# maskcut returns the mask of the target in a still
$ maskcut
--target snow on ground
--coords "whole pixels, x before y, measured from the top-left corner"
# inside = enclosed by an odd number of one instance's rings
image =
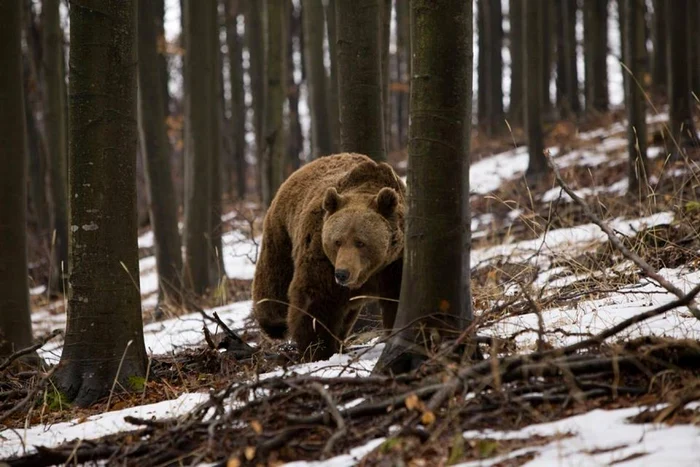
[[[480,461],[479,465],[490,465],[527,452],[537,452],[536,457],[526,465],[603,465],[626,459],[625,465],[697,465],[696,454],[700,448],[700,429],[692,426],[673,426],[629,423],[627,419],[643,409],[633,408],[609,411],[597,410],[551,423],[530,426],[516,432],[466,432],[466,439],[507,439],[566,434],[571,435],[538,447],[528,447],[497,458]],[[542,316],[544,330],[558,329],[563,332],[546,334],[553,345],[565,345],[600,331],[629,317],[671,300],[672,296],[647,280],[595,300],[582,300],[573,305],[544,310]],[[106,413],[51,426],[40,425],[20,430],[0,431],[0,458],[33,450],[35,445],[53,446],[74,438],[89,439],[134,428],[123,420],[126,415],[161,418],[185,414],[207,398],[204,393],[185,394],[174,400]],[[548,268],[553,258],[573,257],[606,241],[606,235],[593,223],[552,230],[535,239],[472,250],[472,266],[500,260],[527,262],[541,269],[534,285],[551,291],[582,278],[574,275],[552,279],[554,275],[564,272],[562,268]],[[213,332],[218,332],[215,324],[204,320],[198,312],[146,325],[144,329],[146,347],[151,355],[169,354],[185,348],[202,345],[204,324]],[[368,375],[375,365],[384,345],[371,343],[353,348],[326,361],[295,365],[284,370],[278,369],[259,376],[267,378],[288,374],[312,374],[323,377]],[[472,189],[478,193],[485,193],[518,176],[525,170],[527,161],[526,149],[518,148],[482,160],[471,166]],[[236,229],[223,237],[224,259],[227,274],[232,278],[251,279],[260,239],[253,240]],[[684,307],[631,328],[626,336],[649,334],[700,339],[700,324]],[[538,320],[534,314],[502,318],[481,332],[506,338],[515,334],[519,350],[533,349],[537,338]],[[557,158],[558,164],[598,166],[615,158],[608,154],[621,143],[611,138],[601,142],[592,150],[573,151]],[[662,212],[640,219],[614,219],[609,223],[619,234],[632,235],[643,228],[673,222],[673,213]],[[37,335],[65,325],[65,316],[54,303],[34,312],[32,317]],[[230,304],[214,309],[230,328],[237,330],[245,328],[251,307],[251,301]],[[377,439],[346,454],[323,462],[288,464],[296,466],[349,466],[382,443],[384,439]],[[157,286],[154,256],[140,260],[142,294],[145,302],[153,301]],[[660,271],[663,276],[686,291],[700,281],[700,273],[679,268]],[[48,362],[55,363],[60,357],[62,342],[54,341],[39,352]],[[486,214],[472,220],[472,229],[484,229],[493,222],[493,216]],[[152,235],[146,233],[139,238],[139,247],[152,247]],[[559,191],[544,194],[545,199],[552,200],[559,196]],[[588,139],[603,138],[605,134],[585,134]],[[612,192],[623,187],[607,187]],[[44,293],[39,287],[31,293]]]

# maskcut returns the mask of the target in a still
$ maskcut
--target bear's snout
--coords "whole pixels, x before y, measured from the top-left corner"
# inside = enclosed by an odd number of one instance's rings
[[[345,269],[336,269],[334,274],[336,282],[337,283],[342,286],[347,285],[347,283],[350,278],[350,274],[349,270]]]

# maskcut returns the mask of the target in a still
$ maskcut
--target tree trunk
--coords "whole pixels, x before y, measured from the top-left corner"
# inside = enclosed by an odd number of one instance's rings
[[[409,188],[402,284],[399,307],[394,329],[401,330],[389,341],[378,362],[374,372],[406,372],[414,368],[440,344],[433,339],[452,339],[472,318],[470,288],[470,239],[469,168],[472,74],[472,3],[449,0],[413,0],[411,4],[412,42],[414,46],[413,75],[411,87],[411,115],[408,182]]]
[[[542,106],[542,113],[544,119],[545,115],[549,120],[553,120],[552,116],[554,109],[551,99],[550,92],[550,85],[553,68],[553,17],[553,0],[538,0],[541,10],[542,40],[541,44],[542,50],[541,61],[541,72],[542,86],[541,90]]]
[[[410,19],[409,2],[398,0],[396,3],[397,27],[396,31],[397,37],[397,79],[402,85],[407,84],[410,80]],[[397,127],[397,140],[399,149],[403,149],[406,143],[406,135],[408,123],[408,99],[409,93],[406,89],[396,93],[396,115],[395,120]]]
[[[155,9],[154,11],[156,28],[157,60],[160,78],[159,79],[162,91],[162,97],[163,115],[167,116],[170,114],[169,107],[170,100],[169,85],[169,76],[167,56],[167,45],[165,35],[164,23],[165,17],[165,0],[153,0]]]
[[[380,28],[381,63],[382,83],[382,100],[385,136],[385,146],[387,153],[391,148],[391,132],[391,122],[390,77],[390,38],[391,26],[392,0],[380,0],[380,13],[381,17]]]
[[[214,149],[211,132],[214,103],[214,91],[212,87],[214,68],[213,51],[211,39],[212,20],[210,11],[194,0],[185,0],[187,58],[185,62],[185,162],[184,243],[186,252],[183,270],[183,283],[197,295],[203,294],[209,284],[210,242],[212,193],[211,186],[211,154]]]
[[[556,15],[559,19],[556,25],[557,29],[557,105],[562,117],[570,118],[580,113],[581,105],[579,97],[577,67],[576,44],[575,28],[577,7],[576,0],[562,0],[555,3]]]
[[[276,192],[283,180],[283,166],[285,150],[284,108],[286,80],[285,76],[286,68],[286,19],[284,0],[266,0],[267,29],[266,34],[266,90],[264,134],[264,149],[263,164],[261,168],[263,176],[263,205],[269,206]],[[325,88],[325,82],[320,84]]]
[[[42,3],[43,55],[43,68],[46,93],[45,118],[46,138],[49,151],[48,158],[52,204],[52,229],[55,233],[55,241],[53,247],[52,269],[50,273],[50,290],[59,291],[64,290],[63,284],[68,274],[68,230],[67,167],[66,141],[67,135],[64,94],[62,89],[65,85],[64,68],[61,63],[63,59],[63,36],[60,25],[59,10],[59,0],[47,0]]]
[[[28,81],[25,77],[24,86],[25,92],[24,99],[25,117],[28,147],[29,187],[29,203],[32,207],[39,234],[42,238],[42,245],[48,244],[44,240],[50,240],[49,229],[49,202],[46,190],[47,186],[46,149],[45,140],[40,130],[32,109]],[[53,293],[49,290],[49,294]]]
[[[381,54],[379,44],[379,27],[380,21],[379,2],[375,0],[356,0],[352,2],[342,1],[336,3],[337,50],[339,92],[341,151],[365,154],[377,161],[386,161],[382,104]]]
[[[78,406],[86,406],[109,394],[116,380],[123,388],[131,389],[146,376],[146,363],[140,302],[136,215],[135,169],[137,140],[136,113],[137,85],[136,2],[124,0],[93,0],[90,10],[74,4],[70,10],[70,36],[71,40],[69,93],[70,107],[70,189],[72,234],[70,283],[65,344],[55,379],[60,391]]]
[[[502,56],[501,52],[503,40],[502,15],[500,2],[482,0],[478,2],[479,8],[479,39],[480,43],[479,50],[479,99],[484,101],[479,104],[479,109],[482,114],[479,119],[480,125],[488,136],[495,136],[500,130],[504,120],[502,80]]]
[[[691,94],[691,50],[690,17],[688,13],[690,0],[676,0],[673,8],[669,8],[668,15],[669,20],[668,25],[667,51],[669,63],[668,67],[670,71],[669,81],[670,126],[672,141],[672,157],[677,160],[682,158],[684,148],[693,146],[697,143],[697,139],[691,113],[691,102],[695,102]]]
[[[246,183],[247,165],[245,157],[246,145],[245,133],[246,113],[243,72],[241,39],[238,34],[237,27],[238,17],[241,13],[241,4],[243,0],[224,0],[226,15],[226,33],[230,66],[229,75],[231,94],[231,126],[233,157],[235,166],[236,186],[236,197],[242,201],[246,195]]]
[[[157,18],[153,3],[139,0],[138,23],[138,115],[141,150],[145,171],[149,202],[150,221],[154,236],[156,263],[159,285],[159,304],[163,302],[181,303],[181,286],[182,258],[175,193],[170,164],[170,149],[165,122],[162,86],[162,71],[159,64]]]
[[[0,0],[0,15],[3,19],[3,26],[0,30],[0,122],[0,163],[4,169],[0,171],[0,214],[0,274],[0,359],[32,344],[32,335],[28,288],[27,242],[26,235],[26,138],[21,40],[21,3],[15,0]]]
[[[509,117],[511,121],[517,125],[522,124],[523,120],[524,104],[524,65],[523,61],[524,49],[523,41],[524,37],[522,33],[523,26],[524,0],[510,0],[509,7],[510,36],[509,38],[511,61],[511,75],[510,92]]]
[[[288,21],[288,35],[286,47],[286,57],[287,97],[289,112],[289,132],[287,140],[287,154],[285,164],[285,177],[300,167],[301,163],[300,155],[303,151],[303,146],[304,142],[299,113],[299,96],[300,84],[296,82],[295,73],[296,68],[294,59],[295,45],[296,40],[302,49],[300,32],[302,27],[301,21],[300,10],[295,9],[293,0],[287,0],[286,5]]]
[[[488,7],[488,0],[476,0],[477,16],[476,22],[477,26],[478,55],[477,76],[478,83],[477,108],[477,115],[478,127],[486,129],[488,126],[488,104],[489,98],[488,94],[489,90],[488,75],[489,64],[488,55],[488,25],[486,11]]]
[[[330,69],[329,92],[328,97],[330,125],[332,142],[332,152],[337,153],[340,146],[339,98],[338,83],[337,41],[336,19],[336,0],[327,0],[326,21],[328,35],[330,62]]]
[[[329,106],[326,95],[327,87],[327,78],[324,63],[324,51],[323,47],[324,31],[323,27],[324,21],[324,13],[322,0],[302,0],[303,11],[304,45],[305,50],[304,57],[306,61],[307,75],[307,86],[309,98],[309,109],[311,120],[311,158],[315,159],[332,153],[332,141],[329,120]]]
[[[253,113],[253,125],[255,133],[257,170],[257,193],[262,196],[262,160],[264,152],[264,142],[265,98],[265,34],[263,22],[263,17],[265,1],[261,0],[243,0],[248,4],[245,19],[245,38],[248,51],[251,100],[251,105]]]
[[[224,93],[223,84],[219,18],[217,1],[201,4],[200,8],[208,8],[210,16],[209,44],[212,63],[211,85],[212,99],[210,122],[210,142],[211,146],[210,161],[210,173],[211,207],[209,237],[209,250],[211,257],[209,264],[209,283],[212,288],[218,287],[226,277],[223,258],[222,231],[222,162],[223,142],[221,129],[225,117],[224,112]]]
[[[583,2],[584,22],[584,49],[585,71],[586,106],[587,111],[604,112],[608,110],[609,101],[608,92],[607,69],[607,12],[608,0],[587,0]]]
[[[624,4],[625,16],[624,14],[625,32],[627,36],[625,41],[627,65],[631,74],[627,79],[625,88],[628,113],[628,162],[629,184],[628,193],[640,200],[644,199],[648,191],[647,177],[648,173],[646,116],[644,89],[639,88],[644,85],[643,76],[645,72],[647,57],[645,27],[645,0],[621,0]]]
[[[544,154],[544,144],[542,119],[543,107],[542,71],[543,61],[542,54],[544,50],[542,44],[544,32],[542,27],[543,17],[542,2],[525,1],[523,5],[524,17],[523,32],[524,83],[525,109],[525,123],[529,152],[529,162],[526,174],[527,181],[538,182],[547,171],[547,166]]]
[[[652,32],[653,40],[652,71],[652,80],[655,88],[665,94],[668,81],[668,59],[667,38],[668,4],[668,0],[653,0],[654,15],[653,16],[653,28]]]

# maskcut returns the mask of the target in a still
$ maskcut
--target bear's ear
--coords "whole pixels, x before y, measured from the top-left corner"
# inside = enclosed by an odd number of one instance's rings
[[[338,192],[335,187],[330,187],[326,190],[323,201],[322,207],[328,214],[332,214],[336,212],[341,206],[343,200],[341,196]]]
[[[399,201],[398,193],[393,189],[388,187],[384,187],[377,194],[374,201],[378,212],[385,217],[390,217],[395,211]]]

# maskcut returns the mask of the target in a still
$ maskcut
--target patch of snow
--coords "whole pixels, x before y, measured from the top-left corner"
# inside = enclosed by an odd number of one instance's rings
[[[67,422],[54,424],[49,426],[39,425],[26,429],[8,430],[0,431],[0,459],[32,452],[36,450],[35,446],[54,447],[71,440],[78,439],[87,440],[125,431],[134,430],[138,428],[124,421],[125,416],[149,419],[153,417],[159,419],[181,416],[189,412],[199,404],[207,400],[208,395],[200,393],[182,394],[179,398],[152,404],[108,412],[87,417],[85,420],[77,419]]]
[[[40,295],[46,292],[46,287],[45,285],[41,285],[36,287],[30,288],[29,293],[33,296]]]
[[[525,440],[534,436],[547,436],[570,435],[541,446],[527,446],[497,457],[458,464],[462,467],[488,466],[498,464],[507,464],[508,460],[527,453],[536,453],[535,458],[523,464],[530,467],[541,466],[553,466],[610,465],[620,463],[627,466],[657,466],[671,465],[679,467],[697,466],[700,449],[700,427],[689,425],[672,426],[653,424],[632,424],[629,419],[639,414],[644,408],[634,407],[614,410],[593,410],[584,414],[570,417],[555,422],[532,425],[517,431],[468,431],[464,433],[465,439]]]

